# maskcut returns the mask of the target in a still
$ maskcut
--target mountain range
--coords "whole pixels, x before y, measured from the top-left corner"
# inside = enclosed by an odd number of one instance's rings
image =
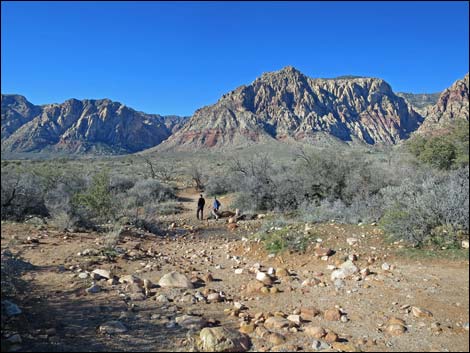
[[[222,96],[215,104],[198,109],[191,118],[142,113],[109,99],[83,100],[70,99],[60,104],[34,105],[21,95],[1,94],[1,130],[2,154],[38,152],[77,154],[121,154],[138,152],[156,146],[156,150],[184,150],[237,147],[272,141],[297,141],[310,144],[321,144],[337,141],[342,143],[371,145],[384,144],[396,144],[414,134],[427,134],[460,119],[469,120],[468,85],[468,74],[440,94],[423,94],[395,93],[387,82],[378,78],[347,76],[330,79],[309,78],[293,67],[289,66],[275,72],[265,73],[248,85],[244,85]]]

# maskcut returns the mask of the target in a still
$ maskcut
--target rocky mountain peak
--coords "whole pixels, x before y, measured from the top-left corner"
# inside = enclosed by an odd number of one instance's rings
[[[395,143],[408,136],[410,132],[414,131],[422,120],[421,116],[412,110],[403,98],[396,96],[388,83],[381,79],[359,77],[355,78],[323,79],[310,78],[290,66],[277,71],[263,74],[250,84],[241,86],[225,95],[215,104],[198,110],[190,120],[186,126],[165,142],[162,148],[219,147],[257,143],[262,140],[271,139],[282,140],[289,139],[311,141],[316,140],[319,135],[326,135],[346,142],[359,141],[369,144],[384,143]]]

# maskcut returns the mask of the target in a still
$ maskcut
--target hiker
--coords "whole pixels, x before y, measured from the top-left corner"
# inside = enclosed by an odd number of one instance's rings
[[[204,199],[202,194],[200,194],[200,197],[198,201],[197,212],[197,218],[199,221],[199,214],[200,212],[201,216],[200,220],[203,220],[203,211],[205,203],[205,199]]]
[[[219,217],[219,216],[218,212],[221,205],[219,201],[218,201],[216,197],[214,197],[214,199],[212,213],[215,217],[217,221]]]

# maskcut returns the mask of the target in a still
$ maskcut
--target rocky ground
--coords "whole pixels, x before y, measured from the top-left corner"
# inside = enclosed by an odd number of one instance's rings
[[[184,194],[186,213],[161,218],[168,229],[166,236],[157,236],[135,229],[123,230],[115,250],[104,250],[106,241],[100,233],[61,233],[46,225],[3,223],[1,233],[2,257],[2,351],[259,351],[469,351],[469,264],[467,260],[413,259],[399,255],[402,243],[388,244],[374,225],[353,226],[329,224],[307,226],[302,230],[315,236],[316,242],[303,254],[285,252],[278,255],[269,254],[253,235],[266,220],[262,219],[239,221],[235,227],[224,220],[196,221],[193,209],[198,195]]]

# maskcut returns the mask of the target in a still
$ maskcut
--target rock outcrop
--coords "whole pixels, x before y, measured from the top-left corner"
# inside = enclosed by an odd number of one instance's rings
[[[456,81],[453,85],[442,92],[436,104],[426,109],[424,122],[417,131],[418,134],[430,135],[438,133],[441,131],[445,130],[457,121],[469,121],[469,74],[467,73],[464,78]]]
[[[287,67],[277,72],[266,73],[247,86],[242,86],[223,96],[216,104],[197,110],[188,123],[158,148],[172,148],[187,149],[205,147],[219,147],[257,143],[262,141],[291,139],[299,141],[314,142],[325,136],[348,142],[358,141],[368,144],[393,144],[405,138],[419,126],[423,118],[411,108],[404,99],[394,94],[390,86],[382,79],[361,77],[330,79],[311,79],[292,67]]]

